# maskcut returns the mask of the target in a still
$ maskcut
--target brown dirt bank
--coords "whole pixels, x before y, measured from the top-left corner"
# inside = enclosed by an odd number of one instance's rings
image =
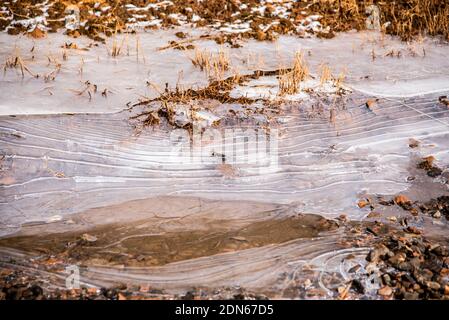
[[[412,0],[390,1],[366,0],[328,0],[314,1],[308,0],[275,4],[266,4],[262,7],[257,0],[227,1],[214,0],[208,1],[175,0],[160,6],[161,1],[150,1],[155,5],[138,12],[137,22],[160,20],[160,26],[165,27],[177,26],[181,23],[176,17],[181,14],[185,22],[192,23],[194,27],[212,25],[218,22],[222,24],[249,23],[251,30],[237,34],[231,34],[216,41],[233,43],[232,38],[241,37],[262,40],[273,40],[280,34],[291,34],[304,35],[304,29],[297,26],[308,27],[307,17],[313,15],[322,15],[319,21],[324,27],[322,31],[307,30],[308,33],[315,33],[324,38],[332,37],[337,32],[355,29],[360,30],[365,29],[365,22],[367,17],[366,8],[373,3],[380,8],[380,21],[386,33],[400,36],[405,41],[422,34],[441,35],[447,39],[449,35],[449,0]],[[34,27],[21,23],[28,19],[40,16],[47,11],[47,26],[52,33],[64,27],[65,12],[69,5],[76,5],[80,12],[81,27],[77,30],[68,30],[68,34],[74,36],[84,35],[102,42],[105,36],[110,36],[117,32],[125,31],[128,20],[133,18],[134,9],[126,6],[131,5],[141,8],[147,6],[147,1],[137,0],[69,1],[50,0],[48,10],[43,7],[44,0],[25,0],[14,3],[6,3],[6,10],[0,13],[0,31],[7,29],[10,34],[33,31]],[[33,32],[33,36],[38,37],[45,36],[40,32]],[[279,14],[279,8],[285,9],[286,14]],[[157,27],[152,25],[146,28]]]

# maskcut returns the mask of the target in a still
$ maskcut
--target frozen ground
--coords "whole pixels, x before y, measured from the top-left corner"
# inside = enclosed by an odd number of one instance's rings
[[[193,50],[158,49],[167,45],[169,40],[179,40],[174,35],[175,31],[157,30],[136,35],[119,36],[114,40],[110,38],[105,46],[85,39],[70,39],[58,34],[51,34],[46,38],[37,40],[26,37],[14,37],[0,32],[0,62],[4,62],[18,50],[24,62],[33,73],[41,76],[37,79],[26,73],[23,78],[17,69],[6,69],[0,81],[0,114],[110,113],[123,110],[128,102],[144,97],[155,97],[159,94],[154,87],[164,90],[166,82],[173,88],[179,83],[185,86],[202,87],[208,82],[203,73],[193,66],[189,59],[194,56]],[[260,42],[253,40],[244,43],[243,47],[234,49],[228,48],[233,68],[228,72],[237,71],[242,74],[258,69],[271,70],[289,66],[294,53],[299,49],[304,52],[312,73],[318,74],[320,64],[328,64],[335,75],[342,73],[346,76],[345,84],[367,95],[394,97],[414,96],[429,93],[436,93],[449,90],[447,46],[435,40],[424,40],[418,43],[407,44],[386,36],[367,32],[339,34],[335,39],[323,40],[314,38],[302,39],[283,35],[275,42]],[[221,47],[211,40],[192,41],[198,49],[207,48],[217,52]],[[78,95],[85,87],[86,80],[98,86],[98,92],[89,100],[88,92]],[[120,55],[116,57],[110,56],[114,41],[122,46]],[[44,78],[57,69],[57,64],[61,65],[53,81]],[[193,39],[206,32],[196,30],[189,33]],[[78,49],[63,49],[64,44],[76,43]],[[107,98],[100,94],[106,89],[108,93]]]

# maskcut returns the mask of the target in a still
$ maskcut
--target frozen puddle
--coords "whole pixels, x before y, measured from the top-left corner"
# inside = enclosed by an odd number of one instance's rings
[[[83,269],[83,277],[92,284],[104,286],[119,281],[138,284],[147,283],[154,287],[175,292],[197,285],[200,277],[202,286],[242,285],[247,287],[278,291],[285,285],[278,281],[279,270],[290,271],[302,266],[306,263],[297,259],[317,258],[326,250],[327,244],[332,243],[337,247],[342,233],[335,232],[336,224],[316,215],[298,215],[290,211],[288,206],[243,202],[237,208],[233,202],[204,200],[197,198],[159,197],[154,199],[130,201],[119,205],[89,210],[81,214],[71,216],[71,222],[56,222],[50,225],[30,225],[23,228],[20,236],[0,241],[2,247],[11,247],[33,253],[46,247],[57,255],[66,250],[66,243],[71,243],[86,230],[97,240],[95,244],[80,250],[75,246],[68,254],[69,259],[76,257],[77,262],[90,267]],[[322,232],[330,232],[328,237],[318,236]],[[310,239],[305,241],[297,238]]]
[[[363,221],[369,210],[357,207],[359,198],[367,194],[394,195],[411,187],[410,175],[418,157],[433,155],[442,168],[449,163],[449,109],[438,98],[449,93],[447,47],[431,39],[414,44],[403,44],[392,38],[369,33],[347,33],[330,40],[281,38],[275,43],[247,41],[242,48],[228,50],[232,68],[223,75],[227,77],[237,71],[243,75],[258,70],[278,70],[290,65],[294,54],[300,48],[312,74],[300,93],[279,99],[277,75],[268,75],[242,82],[230,89],[230,97],[236,100],[243,97],[260,101],[246,105],[236,102],[198,101],[193,112],[188,103],[173,106],[178,126],[194,115],[206,129],[197,145],[189,130],[175,130],[163,120],[160,124],[142,128],[133,116],[145,111],[160,120],[160,102],[129,109],[129,105],[143,99],[156,98],[167,87],[203,88],[208,84],[206,75],[190,62],[195,52],[161,48],[174,38],[174,30],[129,35],[128,44],[139,39],[141,46],[125,45],[123,55],[111,58],[105,45],[96,46],[84,39],[76,39],[77,47],[60,48],[70,40],[59,34],[37,41],[0,34],[0,58],[8,59],[20,45],[21,58],[38,78],[20,74],[20,69],[7,69],[0,83],[0,265],[12,268],[10,256],[32,272],[42,272],[27,264],[54,242],[51,250],[66,250],[64,246],[87,231],[95,245],[76,253],[73,263],[82,264],[83,281],[90,285],[104,286],[118,282],[143,283],[177,293],[194,286],[241,286],[262,291],[272,297],[296,297],[296,286],[310,277],[326,296],[347,279],[346,270],[365,258],[368,248],[362,245],[347,246],[356,237],[343,228],[336,229],[330,219],[345,213],[351,220]],[[345,92],[341,97],[333,85],[319,85],[319,69],[326,63],[334,76],[344,78]],[[222,50],[213,40],[192,41],[199,50]],[[56,271],[46,275],[53,286],[63,287],[64,273]],[[236,150],[257,151],[255,158],[240,155]],[[409,148],[409,138],[421,141],[419,148]]]

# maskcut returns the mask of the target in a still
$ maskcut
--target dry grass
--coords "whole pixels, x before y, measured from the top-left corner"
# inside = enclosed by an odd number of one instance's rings
[[[379,6],[381,10],[381,15],[383,20],[392,22],[388,31],[393,34],[398,35],[405,39],[425,33],[432,35],[436,35],[441,34],[448,38],[449,34],[449,3],[445,0],[409,0],[405,1],[400,1],[398,6],[388,2]]]
[[[279,95],[286,95],[295,94],[300,91],[300,83],[305,80],[309,77],[309,70],[303,56],[302,51],[295,52],[294,64],[291,69],[282,69],[278,78],[279,84]]]
[[[94,84],[87,80],[87,81],[84,82],[83,85],[84,88],[80,90],[71,90],[79,96],[86,94],[90,102],[92,99],[94,94],[96,94],[98,90],[98,86],[95,84]],[[102,92],[107,92],[106,90]]]
[[[138,63],[141,57],[144,64],[146,63],[145,55],[141,46],[140,38],[137,34],[136,37],[136,58]]]
[[[108,47],[108,52],[110,56],[114,57],[118,57],[122,53],[122,49],[124,46],[125,42],[128,43],[128,34],[124,34],[126,35],[122,37],[121,41],[118,41],[116,34],[118,32],[116,31],[113,36],[112,43],[112,45],[110,49]]]
[[[319,69],[320,73],[320,86],[324,86],[324,84],[332,80],[332,73],[330,68],[328,64],[322,64]]]
[[[190,59],[193,65],[199,68],[206,73],[207,76],[215,80],[219,80],[224,78],[226,71],[230,70],[231,63],[229,53],[221,47],[217,53],[212,53],[206,49],[195,49],[194,55]]]
[[[47,56],[49,64],[50,65],[54,64],[54,69],[48,73],[43,75],[43,78],[45,82],[47,82],[54,81],[59,73],[62,67],[62,65],[57,59],[52,56]]]
[[[81,77],[83,76],[84,64],[85,64],[84,60],[85,59],[81,57],[80,62],[79,69],[78,67],[78,72]]]
[[[207,99],[217,100],[222,103],[232,103],[247,104],[254,103],[255,100],[244,97],[235,98],[230,96],[230,92],[236,84],[240,84],[251,79],[256,79],[262,76],[277,76],[281,74],[282,70],[266,71],[257,70],[251,74],[241,75],[236,69],[233,75],[222,80],[217,80],[213,81],[205,88],[199,89],[191,88],[183,89],[181,86],[177,85],[174,91],[167,88],[163,91],[156,85],[148,81],[148,85],[154,88],[159,93],[159,97],[152,99],[143,99],[138,102],[131,105],[130,108],[138,106],[151,104],[153,102],[163,102],[163,109],[159,112],[159,116],[166,118],[171,118],[172,113],[170,110],[170,105],[178,103],[188,104],[194,100]],[[147,122],[151,122],[155,115],[150,114],[154,111],[147,111],[131,118],[134,119],[144,117],[150,117]]]
[[[195,49],[194,55],[191,59],[192,63],[195,67],[199,67],[202,71],[206,70],[210,67],[211,53],[206,49],[200,50],[202,49]]]
[[[231,63],[228,51],[225,51],[222,46],[219,50],[218,54],[214,55],[212,61],[212,75],[214,79],[218,79],[219,80],[224,78],[225,74],[226,71],[229,70]]]
[[[19,69],[21,73],[22,77],[24,77],[26,72],[27,73],[33,77],[35,77],[36,78],[40,76],[38,74],[34,74],[27,66],[21,56],[20,51],[17,47],[14,49],[14,53],[10,56],[6,58],[3,69],[5,74],[8,69]]]
[[[343,87],[345,79],[346,79],[346,71],[341,71],[338,75],[334,82],[336,87],[340,90]]]
[[[426,34],[433,36],[442,35],[449,40],[449,4],[447,0],[397,0],[395,1],[374,1],[375,4],[380,10],[380,20],[383,31],[389,34],[400,36],[404,40],[410,40],[421,35]],[[360,30],[365,29],[365,22],[367,18],[365,10],[373,1],[362,0],[320,0],[314,2],[310,8],[311,10],[320,14],[323,16],[322,23],[335,31],[346,31],[354,28]]]

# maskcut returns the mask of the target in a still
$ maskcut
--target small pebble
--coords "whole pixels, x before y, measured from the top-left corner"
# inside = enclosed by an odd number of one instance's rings
[[[393,292],[391,287],[387,286],[385,286],[383,287],[378,290],[378,294],[382,296],[391,296]]]

